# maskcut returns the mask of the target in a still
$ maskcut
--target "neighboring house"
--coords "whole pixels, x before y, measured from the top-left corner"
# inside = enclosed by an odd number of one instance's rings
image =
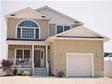
[[[112,77],[112,52],[105,52],[104,55],[104,76],[108,77]]]
[[[103,47],[104,41],[108,40],[108,38],[103,36],[84,27],[83,28],[83,23],[77,20],[63,14],[47,6],[45,6],[38,9],[34,10],[30,8],[29,7],[19,11],[6,15],[7,31],[7,39],[6,41],[8,45],[8,59],[13,60],[13,68],[16,66],[19,72],[26,70],[29,70],[32,74],[33,75],[49,75],[47,74],[57,75],[59,71],[63,71],[65,76],[96,76],[104,76],[104,52]]]
[[[112,53],[106,52],[104,53],[104,57],[112,57]]]

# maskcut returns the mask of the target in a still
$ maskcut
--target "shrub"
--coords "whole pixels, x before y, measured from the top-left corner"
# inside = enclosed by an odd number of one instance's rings
[[[11,70],[11,68],[13,64],[13,62],[8,60],[2,60],[1,65],[0,69],[1,68],[4,70],[2,71],[6,71],[6,75],[8,75],[8,74]]]
[[[21,74],[24,76],[29,76],[30,74],[30,72],[29,71],[25,71]]]
[[[10,73],[10,76],[14,76],[14,74],[12,73]]]
[[[13,74],[16,75],[17,73],[17,69],[16,67],[13,71]]]
[[[63,71],[59,71],[58,73],[58,77],[63,77],[64,76],[64,72]]]

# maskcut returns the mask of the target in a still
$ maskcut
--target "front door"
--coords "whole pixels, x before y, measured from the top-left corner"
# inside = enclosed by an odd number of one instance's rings
[[[34,65],[35,69],[36,67],[40,67],[40,50],[34,50]]]

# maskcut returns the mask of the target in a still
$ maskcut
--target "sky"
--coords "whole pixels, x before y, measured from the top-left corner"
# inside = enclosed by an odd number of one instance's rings
[[[84,26],[92,30],[112,39],[112,1],[100,1],[102,0],[96,1],[65,1],[48,1],[44,0],[40,1],[29,1],[31,0],[23,1],[19,0],[16,1],[12,0],[14,1],[3,0],[5,1],[1,1],[0,10],[1,8],[0,13],[1,17],[0,24],[1,25],[0,32],[0,58],[2,58],[2,59],[7,57],[7,45],[6,43],[7,29],[5,21],[5,15],[6,15],[13,12],[23,9],[27,7],[32,7],[30,8],[36,9],[43,6],[47,6],[46,5],[63,13],[80,21],[84,23]],[[105,42],[104,47],[104,51],[107,52],[112,52],[112,40],[108,41],[110,42]]]

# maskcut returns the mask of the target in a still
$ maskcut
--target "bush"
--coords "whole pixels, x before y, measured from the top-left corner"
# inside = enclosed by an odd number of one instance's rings
[[[64,72],[63,71],[59,71],[58,73],[58,77],[63,77],[64,76]]]
[[[12,73],[10,73],[10,76],[14,76],[14,74]]]
[[[6,75],[8,75],[8,73],[12,71],[11,68],[13,64],[13,62],[9,60],[2,60],[1,65],[1,67],[0,68],[4,70],[2,71],[6,71]]]
[[[13,74],[16,75],[17,75],[17,69],[16,67],[13,71]]]
[[[29,71],[25,71],[21,74],[24,76],[29,76],[30,74],[30,72]]]

